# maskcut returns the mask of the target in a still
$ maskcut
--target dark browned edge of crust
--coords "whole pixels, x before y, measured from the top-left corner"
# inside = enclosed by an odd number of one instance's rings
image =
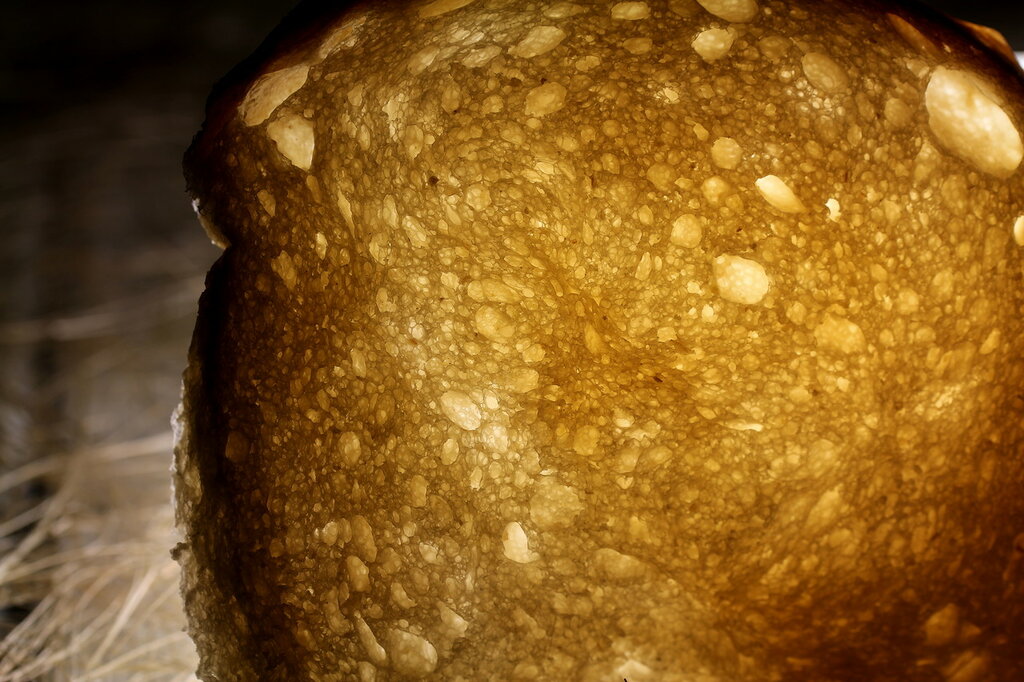
[[[199,499],[184,499],[180,481],[175,481],[176,519],[184,537],[175,557],[182,562],[179,550],[185,550],[190,556],[183,568],[182,586],[189,623],[189,631],[195,641],[201,657],[207,656],[200,635],[209,634],[194,632],[198,625],[193,619],[193,592],[200,588],[194,584],[214,562],[211,549],[216,546],[230,547],[226,536],[231,519],[221,519],[219,524],[199,524],[198,520],[219,518],[225,507],[214,502],[208,492],[223,489],[226,472],[222,458],[205,455],[193,456],[194,452],[212,439],[223,444],[226,435],[216,382],[222,374],[217,349],[225,321],[227,288],[225,284],[227,263],[223,254],[212,266],[205,279],[205,289],[199,300],[199,312],[189,351],[189,367],[186,371],[183,390],[184,409],[182,413],[185,452],[176,452],[176,477],[182,475],[177,459],[188,458],[198,474],[202,491]],[[215,582],[212,592],[223,599],[235,592],[239,576],[218,571],[213,573]],[[210,604],[204,601],[204,606],[219,610],[218,620],[226,619],[230,612],[226,603]],[[200,661],[199,677],[204,680],[206,661]]]
[[[402,0],[304,0],[291,10],[252,53],[215,83],[206,101],[205,121],[185,154],[184,168],[188,191],[195,197],[199,197],[201,181],[198,170],[207,164],[211,152],[210,143],[235,115],[237,107],[255,79],[264,73],[293,65],[301,61],[326,29],[347,14],[362,7],[394,5],[402,4]]]
[[[228,397],[220,378],[230,375],[220,348],[232,298],[237,292],[230,290],[234,256],[230,245],[209,271],[190,350],[190,369],[185,374],[183,428],[194,455],[180,452],[178,457],[190,457],[198,473],[202,492],[201,501],[179,499],[179,523],[183,528],[186,551],[192,552],[191,567],[200,576],[211,570],[215,583],[205,595],[217,595],[224,603],[202,602],[207,612],[218,611],[214,619],[222,622],[232,616],[231,602],[247,591],[240,554],[232,542],[235,520],[230,500],[214,499],[218,491],[225,490],[229,474],[222,454],[228,431]],[[207,102],[205,123],[185,154],[184,167],[188,191],[197,199],[208,217],[233,243],[235,236],[232,226],[219,220],[215,198],[204,195],[204,185],[226,172],[218,141],[254,80],[264,73],[297,64],[318,46],[326,29],[363,7],[385,8],[428,3],[397,0],[306,0],[300,3],[253,53],[216,84]],[[875,14],[893,13],[908,19],[928,37],[940,37],[957,51],[961,60],[966,59],[1024,99],[1024,72],[1002,52],[980,41],[969,27],[915,0],[854,0],[849,4]],[[244,640],[232,643],[260,679],[280,679],[285,661],[269,656],[248,631],[235,633]],[[213,670],[204,662],[199,671],[207,679],[217,679]],[[238,604],[247,619],[260,619],[259,614],[248,613],[244,603]],[[238,671],[228,679],[248,679],[246,672]],[[186,514],[182,503],[197,504]],[[196,627],[190,609],[190,630]],[[211,653],[200,643],[201,655]],[[182,585],[189,588],[190,575]],[[204,523],[217,518],[217,524]]]

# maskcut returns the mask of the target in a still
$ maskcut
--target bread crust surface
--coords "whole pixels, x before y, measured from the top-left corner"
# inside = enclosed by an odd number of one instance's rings
[[[206,680],[576,679],[581,680],[1014,680],[1024,678],[1024,420],[1024,321],[1023,78],[991,39],[916,4],[824,1],[519,2],[436,0],[424,3],[310,4],[217,90],[185,166],[203,224],[226,249],[209,276],[186,374],[176,482],[186,605]]]

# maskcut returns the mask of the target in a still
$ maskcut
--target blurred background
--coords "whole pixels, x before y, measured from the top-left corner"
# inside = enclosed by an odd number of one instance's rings
[[[0,682],[43,680],[191,680],[195,653],[185,634],[178,596],[169,485],[172,411],[176,408],[196,304],[206,270],[218,254],[194,219],[179,168],[181,156],[202,121],[203,102],[212,84],[248,54],[295,3],[289,0],[184,0],[174,3],[97,0],[93,2],[6,3],[0,30],[0,453]],[[1018,51],[1024,50],[1024,3],[934,1],[932,5],[959,17],[1001,29]]]
[[[181,177],[181,156],[202,122],[204,101],[213,83],[253,49],[295,2],[288,0],[180,0],[175,3],[116,0],[5,3],[0,34],[0,410],[0,680],[189,680],[196,660],[186,635],[176,586],[169,481],[171,426],[203,275],[218,253],[197,225]]]

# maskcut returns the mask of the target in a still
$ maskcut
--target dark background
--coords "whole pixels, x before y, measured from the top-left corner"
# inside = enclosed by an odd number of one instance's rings
[[[182,368],[205,270],[217,255],[194,218],[179,169],[182,154],[202,121],[204,100],[213,83],[250,52],[295,3],[290,0],[184,0],[173,3],[122,0],[6,2],[0,22],[0,482],[0,562],[37,528],[47,500],[62,486],[62,464],[43,467],[38,475],[11,479],[4,474],[37,459],[128,443],[117,458],[96,459],[74,500],[77,509],[124,514],[127,525],[117,527],[118,538],[137,532],[129,522],[151,513],[138,504],[146,492],[166,509],[170,442],[169,416],[177,403]],[[965,19],[1001,29],[1017,50],[1024,50],[1024,1],[976,2],[934,0],[933,5]],[[53,587],[46,574],[14,585],[0,583],[0,640]],[[56,530],[33,544],[32,556],[75,542]],[[141,449],[154,456],[151,464],[130,469]]]

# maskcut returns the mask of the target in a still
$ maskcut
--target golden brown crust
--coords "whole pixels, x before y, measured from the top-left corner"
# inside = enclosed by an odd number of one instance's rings
[[[1021,408],[1024,214],[1021,179],[1024,79],[966,28],[915,4],[864,2],[506,2],[436,0],[309,11],[220,91],[187,158],[187,175],[201,212],[231,244],[209,277],[186,377],[178,488],[186,600],[206,679],[399,679],[1012,680],[1024,673],[1021,586],[1024,518]]]

